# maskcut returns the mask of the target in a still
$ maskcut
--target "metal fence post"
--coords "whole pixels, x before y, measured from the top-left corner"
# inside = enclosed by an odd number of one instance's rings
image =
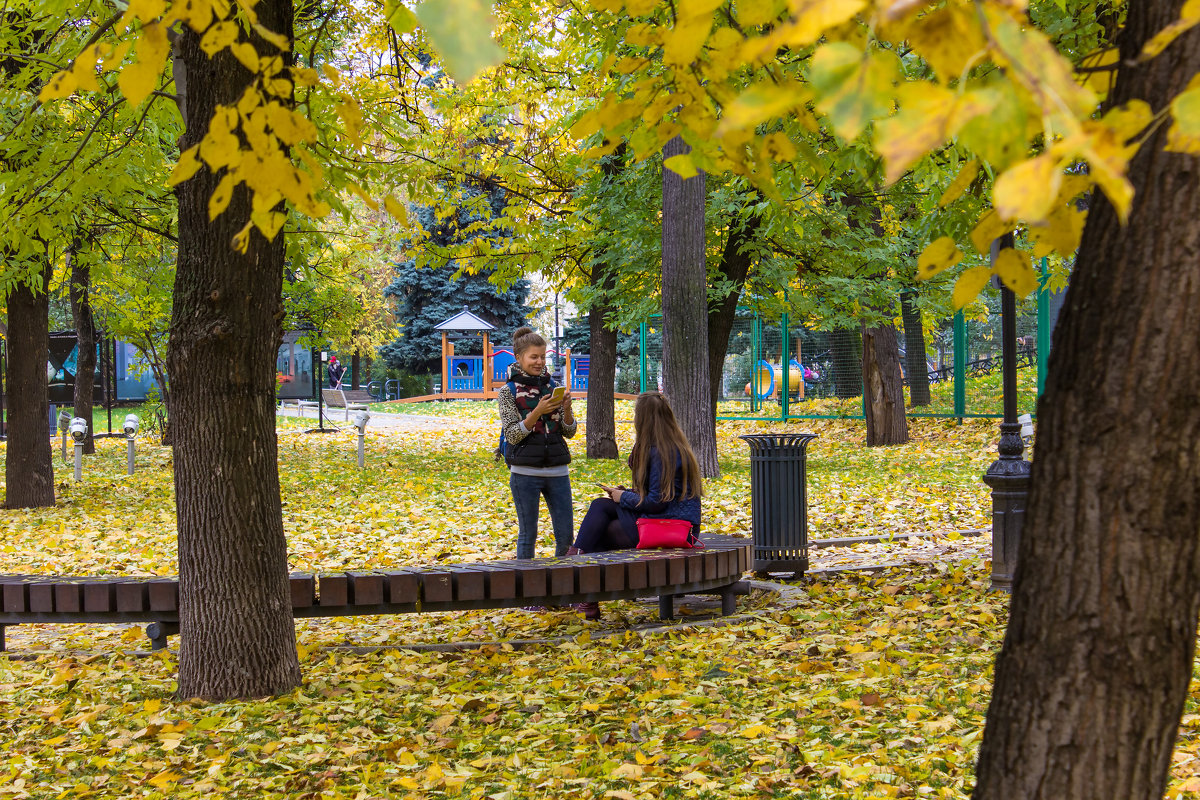
[[[642,322],[639,326],[639,346],[640,368],[640,379],[639,383],[640,387],[639,391],[643,392],[647,391],[647,359],[646,355],[647,343],[647,322]]]
[[[965,405],[965,386],[966,352],[966,324],[963,312],[959,311],[955,315],[953,321],[954,377],[954,413],[961,423],[966,412]]]
[[[781,410],[780,421],[786,421],[789,413],[791,358],[790,346],[789,316],[786,311],[782,313],[780,322],[782,340],[781,351],[782,371],[783,379],[781,389]],[[801,373],[801,383],[803,378]]]

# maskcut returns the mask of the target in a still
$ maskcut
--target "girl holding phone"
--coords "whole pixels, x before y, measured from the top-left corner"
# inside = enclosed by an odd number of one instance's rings
[[[498,403],[505,446],[503,456],[510,470],[510,483],[518,524],[517,556],[520,560],[534,558],[540,498],[544,497],[550,514],[556,545],[555,556],[563,556],[571,544],[573,523],[572,492],[569,475],[570,453],[565,439],[575,436],[577,424],[572,412],[569,388],[556,385],[546,370],[546,341],[529,327],[521,327],[513,335],[515,362],[510,369],[509,380],[498,391]]]

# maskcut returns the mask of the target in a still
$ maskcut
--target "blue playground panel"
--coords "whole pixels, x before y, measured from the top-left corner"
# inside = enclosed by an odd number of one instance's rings
[[[493,351],[493,360],[492,369],[494,381],[507,381],[509,378],[509,368],[511,364],[515,363],[515,357],[511,350],[500,349]]]
[[[587,392],[588,387],[588,382],[590,367],[590,357],[579,357],[572,360],[571,390]]]
[[[469,356],[465,357],[451,356],[449,360],[449,392],[483,392],[483,356]]]

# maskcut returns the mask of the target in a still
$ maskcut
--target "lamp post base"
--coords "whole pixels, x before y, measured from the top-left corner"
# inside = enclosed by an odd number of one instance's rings
[[[982,480],[992,488],[993,512],[992,539],[992,567],[991,586],[992,590],[1011,591],[1023,525],[1030,483],[1030,463],[1022,458],[1023,445],[1020,435],[1021,424],[1005,422],[1000,425],[1001,435],[998,447],[999,457],[989,468]]]

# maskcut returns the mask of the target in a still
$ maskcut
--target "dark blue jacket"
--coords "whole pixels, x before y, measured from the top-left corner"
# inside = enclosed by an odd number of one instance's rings
[[[626,491],[621,496],[620,505],[641,517],[687,520],[698,527],[701,520],[701,498],[697,496],[682,498],[683,484],[683,469],[681,456],[677,461],[674,479],[675,491],[673,500],[663,502],[661,485],[662,461],[656,448],[651,448],[646,482],[647,493],[644,499],[634,491]]]

